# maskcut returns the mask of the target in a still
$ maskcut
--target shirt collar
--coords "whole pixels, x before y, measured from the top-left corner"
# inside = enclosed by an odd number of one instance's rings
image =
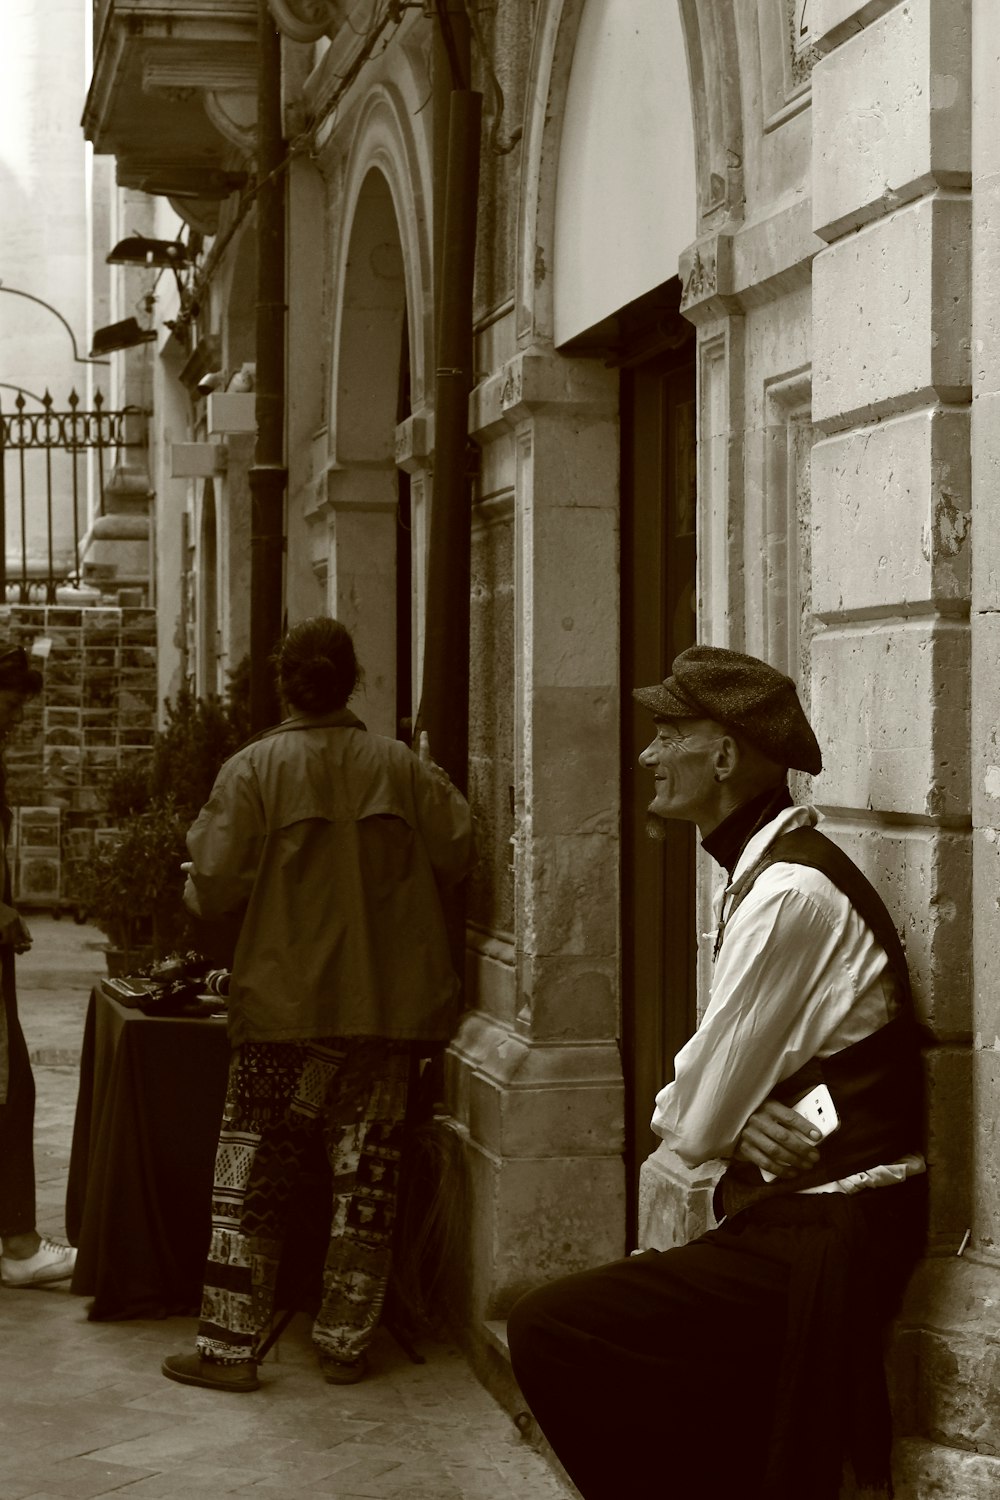
[[[791,799],[786,784],[778,788],[770,788],[737,807],[702,840],[702,847],[727,873],[731,879],[744,847],[761,827],[769,823],[779,813],[791,806]]]

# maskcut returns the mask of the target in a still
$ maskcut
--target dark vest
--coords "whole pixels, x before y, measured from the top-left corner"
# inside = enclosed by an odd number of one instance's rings
[[[839,1129],[819,1145],[818,1165],[790,1179],[766,1183],[754,1164],[733,1161],[716,1187],[714,1202],[717,1218],[729,1217],[758,1201],[843,1178],[924,1150],[923,1070],[920,1049],[920,1029],[916,1020],[905,957],[897,931],[880,897],[852,860],[816,828],[802,827],[778,836],[758,863],[737,883],[727,916],[728,921],[764,869],[777,862],[800,864],[820,870],[842,892],[887,954],[901,1009],[882,1029],[829,1057],[812,1059],[773,1089],[770,1096],[789,1106],[821,1082],[828,1086],[841,1122]]]

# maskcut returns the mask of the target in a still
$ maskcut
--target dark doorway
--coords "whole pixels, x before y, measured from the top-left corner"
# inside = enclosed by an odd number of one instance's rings
[[[675,655],[694,642],[696,629],[696,395],[694,331],[678,314],[680,286],[675,280],[621,314],[621,340],[622,800],[622,1046],[626,1096],[626,1150],[629,1246],[636,1238],[639,1168],[658,1142],[648,1127],[655,1094],[672,1076],[673,1057],[695,1029],[696,986],[695,830],[686,823],[664,823],[665,839],[655,842],[646,834],[646,808],[653,792],[650,774],[638,766],[638,756],[653,736],[653,720],[632,700],[631,688],[663,680]]]

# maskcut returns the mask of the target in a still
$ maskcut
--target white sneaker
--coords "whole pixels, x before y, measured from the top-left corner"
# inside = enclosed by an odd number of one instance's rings
[[[5,1257],[0,1258],[0,1278],[5,1286],[15,1287],[38,1286],[70,1278],[73,1273],[77,1253],[75,1247],[43,1237],[38,1251],[31,1257],[24,1259]]]

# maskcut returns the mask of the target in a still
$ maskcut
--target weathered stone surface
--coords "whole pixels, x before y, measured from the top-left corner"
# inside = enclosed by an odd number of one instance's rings
[[[721,1171],[721,1163],[711,1163],[694,1170],[688,1169],[664,1142],[642,1164],[639,1183],[638,1240],[640,1248],[663,1250],[688,1242],[715,1224],[711,1201],[713,1188]]]
[[[497,1157],[603,1155],[621,1151],[623,1143],[621,1062],[616,1042],[539,1045],[480,1016],[466,1019],[450,1051],[450,1067],[462,1067],[469,1075],[461,1091],[467,1106],[462,1118],[475,1142]]]
[[[973,510],[977,520],[972,586],[973,608],[975,612],[1000,610],[1000,526],[993,524],[995,497],[1000,491],[1000,390],[976,392],[972,404],[972,478]],[[978,370],[988,358],[983,340],[977,338],[974,363]]]
[[[542,1075],[533,1081],[511,1087],[505,1080],[490,1079],[479,1072],[470,1081],[470,1130],[479,1145],[505,1159],[538,1155],[542,1141],[547,1155],[555,1157],[610,1155],[623,1150],[623,1085],[617,1055],[607,1055],[598,1066],[604,1078],[556,1079]]]
[[[970,587],[971,529],[971,492],[968,409],[931,408],[819,441],[812,449],[812,515],[813,607],[824,618],[863,613],[903,614],[926,607],[958,611],[967,606]]]
[[[554,686],[540,686],[535,692],[532,709],[531,738],[532,759],[530,812],[535,834],[617,833],[619,813],[617,780],[608,773],[618,757],[619,718],[618,695],[612,689]]]
[[[619,1028],[618,968],[616,960],[610,957],[602,962],[592,957],[581,958],[526,954],[520,966],[520,989],[525,1016],[524,1023],[537,1041],[616,1038]]]
[[[814,343],[813,422],[827,430],[855,425],[862,415],[879,416],[939,400],[967,400],[970,388],[969,199],[962,194],[936,193],[870,225],[821,252],[814,261]]]
[[[964,7],[942,6],[931,0],[908,0],[860,32],[818,63],[813,72],[813,222],[815,231],[829,241],[921,194],[933,185],[967,186],[970,176],[970,73],[969,20]]]
[[[973,834],[973,888],[976,913],[974,963],[974,1030],[989,1046],[1000,1032],[1000,881],[1000,831],[994,826],[978,827]]]
[[[473,532],[470,617],[469,799],[476,826],[476,857],[467,888],[467,914],[472,919],[487,929],[509,931],[514,927],[513,859],[510,841],[513,832],[514,736],[513,712],[515,671],[514,656],[513,506],[495,507],[492,521],[481,520]]]
[[[467,941],[465,973],[466,979],[465,1002],[470,1009],[481,1011],[507,1025],[514,1025],[517,1008],[517,986],[513,944],[470,930]]]
[[[973,690],[972,701],[972,813],[974,826],[986,830],[1000,830],[1000,672],[997,665],[1000,657],[1000,614],[979,610],[972,617],[971,664]]]
[[[974,1147],[976,1168],[974,1190],[975,1225],[978,1245],[993,1257],[1000,1257],[1000,1033],[995,1029],[988,1031],[977,1032],[974,1044],[973,1083],[976,1106],[974,1121]],[[1000,1379],[993,1388],[1000,1389]]]
[[[831,629],[814,637],[812,687],[813,723],[824,751],[825,769],[816,789],[817,800],[836,806],[942,818],[967,818],[969,805],[968,737],[969,733],[968,625],[961,621],[917,620]]]
[[[916,1340],[917,1379],[900,1386],[899,1431],[907,1435],[917,1433],[954,1448],[978,1450],[982,1454],[1000,1455],[1000,1414],[995,1397],[1000,1370],[1000,1267],[976,1261],[968,1251],[965,1256],[933,1257],[920,1264],[908,1288],[898,1327],[906,1341]],[[893,1349],[892,1367],[895,1372],[900,1362],[900,1345]]]
[[[478,1319],[505,1316],[519,1295],[546,1281],[611,1260],[624,1253],[624,1174],[621,1158],[584,1157],[498,1161],[471,1143],[469,1150],[471,1213],[474,1235],[467,1264],[472,1315]]]
[[[814,46],[824,50],[840,45],[874,22],[896,4],[898,0],[810,0],[809,15]]]
[[[618,591],[608,587],[608,573],[617,563],[617,517],[611,508],[562,505],[540,507],[532,517],[531,555],[532,612],[525,626],[530,632],[534,687],[616,685],[618,678],[617,639]]]
[[[522,829],[521,844],[523,863],[519,869],[519,896],[524,902],[523,951],[528,954],[608,956],[616,952],[618,916],[618,839],[610,834],[552,835],[528,838]]]
[[[993,1457],[919,1441],[906,1441],[899,1445],[896,1455],[896,1500],[993,1500],[1000,1491],[1000,1458]]]

